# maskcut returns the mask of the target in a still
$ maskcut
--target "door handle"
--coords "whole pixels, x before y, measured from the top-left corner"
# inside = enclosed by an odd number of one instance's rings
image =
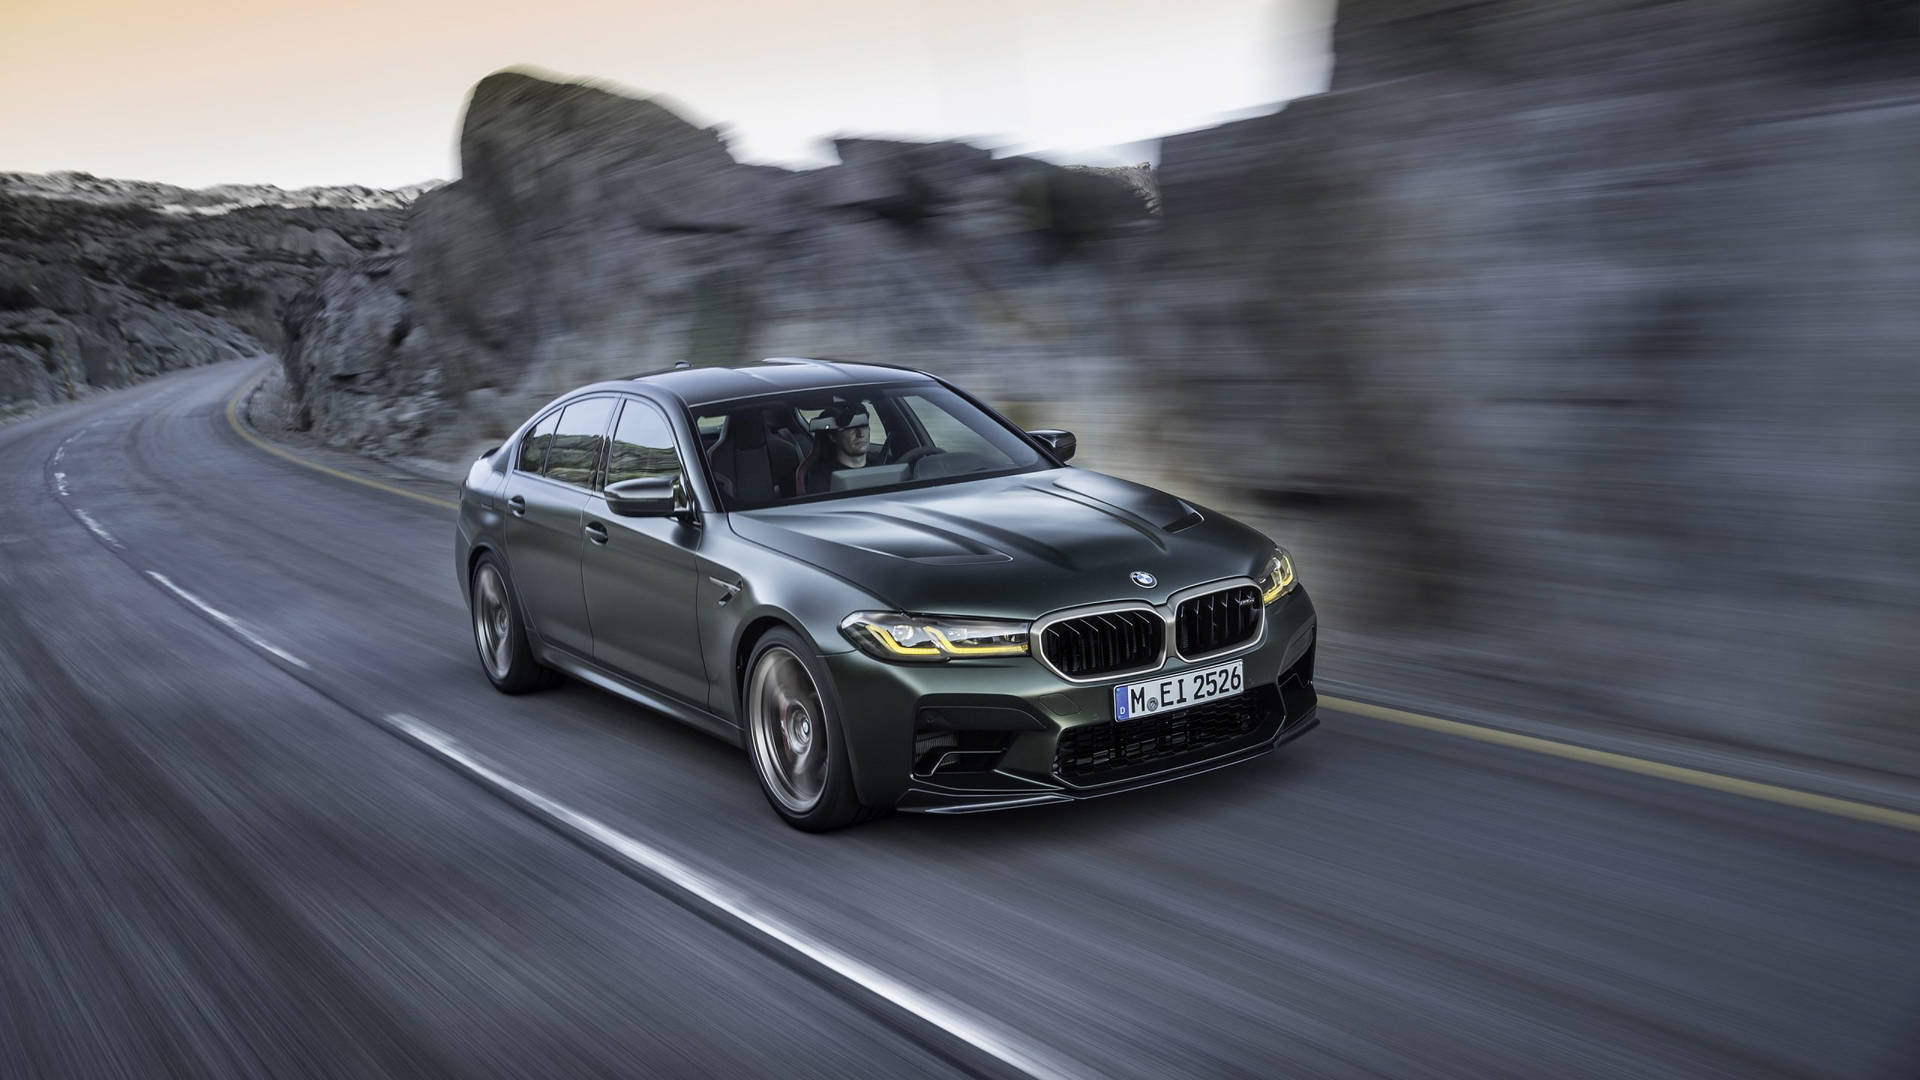
[[[608,532],[604,525],[596,521],[585,524],[585,531],[587,538],[597,544],[606,544],[610,538]]]
[[[517,517],[524,516],[526,509],[526,501],[524,497],[520,495],[514,495],[507,500],[507,504],[511,513]]]

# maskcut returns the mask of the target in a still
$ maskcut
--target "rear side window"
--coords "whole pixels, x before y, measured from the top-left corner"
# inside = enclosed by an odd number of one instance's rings
[[[520,442],[518,469],[538,475],[543,470],[548,449],[561,413],[557,410],[538,422]]]
[[[666,419],[657,409],[638,401],[629,401],[625,404],[610,448],[606,480],[607,485],[638,478],[676,476],[681,467],[671,430]]]
[[[583,487],[591,487],[605,434],[615,401],[604,397],[575,402],[565,407],[547,453],[545,474],[548,478]]]

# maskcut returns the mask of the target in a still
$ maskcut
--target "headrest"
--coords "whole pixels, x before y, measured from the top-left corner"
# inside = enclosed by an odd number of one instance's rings
[[[767,430],[763,414],[758,410],[750,409],[728,415],[721,441],[728,444],[735,450],[755,450],[763,448],[767,442]]]
[[[829,431],[856,427],[869,426],[869,419],[865,409],[856,403],[844,402],[835,402],[807,424],[811,431]]]

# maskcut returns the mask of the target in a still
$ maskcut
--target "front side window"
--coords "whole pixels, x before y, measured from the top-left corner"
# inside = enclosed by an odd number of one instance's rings
[[[703,430],[721,418],[726,433],[708,452],[710,470],[728,510],[745,510],[791,502],[831,499],[1008,474],[1045,466],[1047,462],[1022,436],[955,393],[939,385],[915,384],[900,386],[857,386],[834,390],[808,391],[711,405],[695,410],[695,421]]]
[[[679,474],[681,467],[672,432],[665,417],[658,409],[639,401],[629,400],[624,406],[610,447],[605,481],[608,486],[632,479],[652,477],[671,477]]]
[[[602,445],[615,402],[613,398],[599,397],[573,402],[564,408],[547,453],[545,474],[548,478],[583,487],[592,487]]]
[[[530,429],[520,443],[518,469],[538,475],[543,471],[547,451],[560,416],[560,411],[555,409]]]
[[[944,408],[923,396],[911,395],[905,399],[933,443],[950,452],[965,452],[991,456],[994,451],[988,439],[978,432],[970,428]]]

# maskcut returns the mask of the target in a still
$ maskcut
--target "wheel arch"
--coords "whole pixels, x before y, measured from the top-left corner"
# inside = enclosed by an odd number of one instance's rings
[[[735,716],[745,723],[744,686],[747,665],[755,646],[771,629],[782,628],[799,635],[803,641],[809,639],[799,621],[783,613],[765,612],[754,617],[744,624],[738,636],[734,650],[731,683]]]
[[[493,543],[489,541],[483,541],[473,544],[467,559],[466,575],[470,582],[481,558],[485,555],[492,553],[499,557]]]
[[[509,598],[521,620],[530,641],[534,642],[537,657],[543,641],[529,616],[526,600],[514,584],[511,563],[503,546],[493,540],[482,540],[474,543],[468,555],[466,572],[462,582],[463,593],[469,606],[473,603],[471,593],[474,574],[482,558],[490,556],[497,561],[507,580]]]
[[[463,597],[468,604],[472,603],[471,591],[474,576],[481,558],[491,553],[505,568],[506,562],[505,557],[490,540],[481,540],[473,543],[467,552],[464,571],[461,581]]]
[[[803,621],[777,609],[756,613],[744,623],[734,650],[733,700],[743,744],[750,758],[753,753],[745,700],[747,668],[755,649],[769,633],[779,629],[790,633],[814,655],[810,658],[803,658],[822,698],[839,725],[852,787],[856,799],[864,799],[868,786],[865,782],[865,769],[848,726],[849,715],[844,698],[813,637],[806,629]],[[889,801],[879,806],[870,806],[860,811],[852,821],[865,820],[893,803]]]

